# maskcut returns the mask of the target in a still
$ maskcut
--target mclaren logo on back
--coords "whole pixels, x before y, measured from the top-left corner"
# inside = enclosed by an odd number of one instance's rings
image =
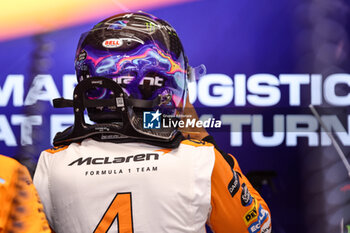
[[[78,165],[76,166],[87,165],[110,164],[136,162],[152,160],[158,160],[159,158],[159,154],[157,153],[147,153],[145,154],[141,154],[133,155],[122,157],[85,157],[87,158],[81,157],[75,160],[68,165],[69,166]]]

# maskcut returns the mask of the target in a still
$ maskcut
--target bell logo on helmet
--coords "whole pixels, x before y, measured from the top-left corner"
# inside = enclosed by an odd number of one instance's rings
[[[116,48],[122,46],[123,43],[122,40],[115,38],[110,38],[112,39],[108,39],[104,41],[103,41],[102,45],[104,46],[102,47],[111,48]]]

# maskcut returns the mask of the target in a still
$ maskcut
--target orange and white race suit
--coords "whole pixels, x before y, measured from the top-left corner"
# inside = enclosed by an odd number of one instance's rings
[[[34,179],[34,183],[43,202],[45,211],[51,227],[58,233],[101,232],[118,233],[206,233],[206,224],[216,233],[242,232],[259,233],[266,233],[271,232],[271,218],[268,206],[242,173],[237,161],[233,156],[219,152],[212,143],[194,140],[184,140],[176,149],[168,149],[142,143],[121,143],[99,142],[89,138],[84,141],[43,151],[40,157]]]

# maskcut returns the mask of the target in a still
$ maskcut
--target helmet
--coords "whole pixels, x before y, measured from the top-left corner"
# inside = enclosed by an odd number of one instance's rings
[[[133,114],[140,115],[146,110],[158,110],[164,114],[175,115],[181,112],[185,106],[187,91],[187,78],[189,69],[183,47],[175,30],[167,22],[147,13],[138,12],[119,14],[108,18],[95,25],[91,30],[81,35],[75,58],[75,68],[78,82],[90,77],[105,77],[113,80],[121,86],[124,92],[128,97],[127,105],[132,109]],[[99,108],[88,108],[89,119],[98,123],[113,122],[120,120],[120,114],[114,109],[109,107]],[[112,91],[102,87],[89,90],[87,94],[88,99],[109,99]]]

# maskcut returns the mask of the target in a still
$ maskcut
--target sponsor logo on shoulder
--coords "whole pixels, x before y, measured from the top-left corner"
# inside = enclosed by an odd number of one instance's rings
[[[104,40],[102,44],[104,46],[102,47],[109,48],[116,48],[122,46],[123,42],[121,39],[113,38],[109,38],[111,39]]]
[[[255,199],[254,200],[254,204],[250,210],[246,213],[244,217],[244,221],[247,226],[253,222],[253,221],[257,219],[257,203]]]
[[[261,233],[271,233],[271,227],[272,229],[271,224],[271,220],[269,216],[268,215],[268,220],[262,225],[261,229]]]
[[[241,187],[242,187],[241,202],[243,206],[247,206],[251,204],[252,202],[252,197],[248,189],[248,188],[244,182]]]
[[[239,177],[238,176],[236,172],[232,170],[233,172],[233,177],[229,184],[228,185],[228,189],[232,197],[237,193],[240,187]]]
[[[248,228],[249,233],[257,233],[261,228],[262,230],[262,225],[267,218],[269,218],[267,222],[271,220],[270,219],[268,211],[262,208],[261,204],[259,207],[259,214],[257,218],[257,221],[251,224]],[[265,230],[266,233],[269,232],[268,226],[265,223],[263,226]]]

